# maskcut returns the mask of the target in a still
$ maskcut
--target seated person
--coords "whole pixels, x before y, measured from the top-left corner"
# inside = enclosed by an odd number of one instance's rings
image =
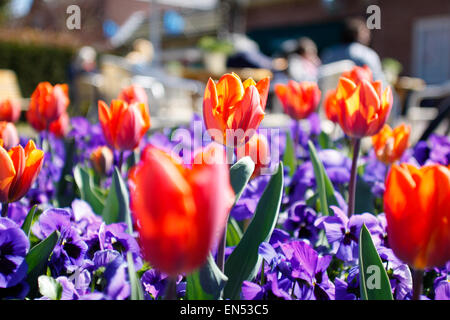
[[[368,47],[370,40],[370,31],[363,20],[357,19],[348,19],[345,23],[341,38],[342,36],[342,44],[336,45],[329,48],[325,49],[321,57],[323,64],[326,64],[342,60],[352,60],[356,65],[361,66],[367,65],[372,70],[373,74],[374,80],[381,80],[385,85],[386,83],[385,76],[384,76],[380,59],[377,53],[372,49]]]

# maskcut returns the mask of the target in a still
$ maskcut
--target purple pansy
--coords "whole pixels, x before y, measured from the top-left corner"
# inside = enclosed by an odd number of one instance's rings
[[[310,207],[308,207],[304,201],[297,201],[290,206],[287,211],[287,218],[283,225],[287,231],[291,231],[296,238],[303,239],[307,239],[314,243],[316,242],[319,229],[314,225],[317,216],[315,211]]]
[[[329,279],[326,271],[331,261],[332,257],[331,255],[321,256],[307,243],[303,241],[291,241],[293,242],[281,244],[281,248],[291,266],[291,277],[301,281],[297,281],[297,290],[295,287],[293,292],[298,292],[296,297],[304,300],[327,300],[334,299],[335,290],[333,284]]]
[[[367,213],[356,215],[352,215],[349,219],[347,216],[341,209],[335,206],[331,206],[334,212],[334,216],[326,216],[318,218],[315,223],[316,226],[325,230],[327,239],[332,248],[331,252],[336,255],[337,258],[347,262],[355,262],[358,258],[358,248],[359,234],[362,226],[364,223],[371,233],[374,240],[375,245],[379,245],[380,241],[379,235],[383,233],[377,218],[374,215]]]
[[[149,269],[142,275],[141,282],[144,290],[145,300],[156,300],[164,297],[167,283],[168,279],[167,275],[155,269]],[[178,298],[184,296],[186,288],[186,283],[182,281],[183,277],[181,275],[177,277],[176,289]]]
[[[236,204],[232,209],[230,213],[232,217],[234,217],[238,221],[250,218],[252,217],[256,209],[258,203],[271,176],[262,175],[250,181],[245,188],[240,198]]]
[[[27,269],[27,265],[25,261],[25,257],[29,249],[29,242],[27,237],[23,230],[13,221],[8,218],[1,217],[0,220],[0,288],[8,288],[13,287],[21,282],[26,275]]]

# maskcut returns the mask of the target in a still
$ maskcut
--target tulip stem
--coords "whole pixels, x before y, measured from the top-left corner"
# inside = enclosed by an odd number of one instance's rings
[[[224,272],[225,258],[226,237],[227,233],[227,225],[225,225],[224,229],[223,234],[218,245],[217,256],[217,263],[216,261],[218,268],[222,271],[220,272]]]
[[[347,212],[349,218],[354,212],[355,206],[356,185],[357,179],[357,165],[358,157],[360,149],[360,139],[354,139],[353,142],[353,152],[352,163],[350,180],[349,187],[349,192],[348,213]]]
[[[424,271],[422,270],[414,269],[413,272],[413,300],[420,300],[420,296],[422,292],[423,281]]]
[[[122,174],[122,170],[124,158],[124,151],[121,151],[119,156],[119,160],[118,167],[120,173]]]
[[[177,299],[177,295],[176,286],[177,278],[176,276],[174,277],[171,276],[167,278],[166,292],[165,296],[165,300],[175,300]]]
[[[297,149],[299,145],[300,141],[299,131],[300,127],[300,120],[293,120],[295,121],[294,130],[294,142],[295,156],[297,159]]]
[[[9,204],[8,202],[4,202],[6,203],[2,203],[2,207],[1,216],[3,217],[7,217]]]

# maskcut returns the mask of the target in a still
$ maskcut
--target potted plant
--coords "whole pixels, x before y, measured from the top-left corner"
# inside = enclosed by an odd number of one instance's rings
[[[204,52],[203,59],[204,64],[206,69],[210,72],[214,74],[223,74],[226,70],[226,62],[227,56],[233,52],[233,46],[231,42],[226,40],[221,40],[211,36],[205,36],[200,39],[198,45],[200,49]]]

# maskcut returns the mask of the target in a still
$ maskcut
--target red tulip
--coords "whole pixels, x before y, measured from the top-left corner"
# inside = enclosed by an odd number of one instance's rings
[[[373,81],[373,75],[371,70],[366,64],[362,67],[358,66],[354,66],[350,71],[344,72],[343,72],[341,76],[349,79],[356,83],[358,83],[364,80],[371,82]]]
[[[316,83],[312,82],[297,82],[290,80],[287,85],[279,84],[275,85],[275,91],[283,106],[285,113],[295,120],[300,120],[309,117],[316,109],[320,101],[321,93]]]
[[[36,149],[34,142],[30,140],[24,149],[21,145],[14,147],[8,152],[2,147],[0,147],[0,202],[5,203],[14,202],[20,200],[28,191],[36,179],[41,169],[44,158],[44,152],[40,150]]]
[[[59,138],[62,138],[66,136],[69,130],[70,126],[70,121],[69,116],[67,112],[64,112],[59,118],[51,123],[49,127],[49,131]]]
[[[143,103],[136,103],[128,104],[122,100],[112,100],[111,107],[108,107],[105,102],[100,100],[98,103],[98,108],[99,118],[105,139],[112,148],[123,151],[124,150],[132,150],[136,148],[143,137],[150,127],[150,117],[147,105]]]
[[[19,144],[19,137],[15,126],[13,123],[9,122],[0,121],[0,138],[3,142],[3,144],[4,148],[8,150],[15,146]]]
[[[145,91],[142,87],[135,85],[131,85],[131,86],[124,88],[120,93],[118,97],[119,100],[123,100],[129,104],[136,103],[134,102],[148,104],[148,99],[147,95]]]
[[[447,167],[435,164],[417,168],[408,164],[394,165],[388,174],[384,196],[384,208],[388,225],[388,238],[390,246],[398,257],[416,269],[421,270],[431,267],[440,267],[450,260],[450,171]]]
[[[246,156],[250,156],[255,164],[255,168],[251,178],[254,178],[260,175],[263,168],[267,168],[270,163],[270,154],[268,142],[266,137],[262,134],[255,134],[245,145],[238,147],[236,151],[237,159],[240,159]]]
[[[325,112],[328,119],[336,124],[339,120],[339,114],[340,106],[338,102],[342,97],[337,95],[337,90],[335,89],[327,92],[324,104],[325,108]],[[366,80],[370,82],[373,82],[372,72],[368,66],[361,67],[355,66],[349,71],[342,73],[341,77],[344,77],[351,80],[356,84],[359,84],[362,80]]]
[[[12,99],[7,99],[0,102],[0,121],[15,122],[19,120],[21,112],[21,106],[19,102],[11,100]]]
[[[386,123],[377,135],[372,136],[372,143],[374,147],[376,156],[380,161],[386,164],[390,164],[400,159],[404,152],[407,148],[411,129],[410,126],[403,124],[393,129]]]
[[[325,112],[326,115],[329,120],[335,123],[338,123],[339,117],[339,106],[337,102],[338,100],[336,97],[336,90],[329,90],[326,95],[324,102]]]
[[[208,151],[220,155],[222,160],[211,164],[203,162],[193,164],[191,168],[184,167],[179,159],[173,158],[166,153],[154,147],[150,146],[144,150],[140,163],[131,170],[129,178],[132,211],[138,227],[140,245],[145,259],[154,267],[167,274],[172,276],[183,273],[190,273],[199,267],[206,261],[208,253],[223,231],[228,216],[228,212],[234,200],[234,194],[230,185],[228,167],[225,163],[223,149]]]
[[[213,140],[219,143],[234,147],[241,145],[248,141],[255,132],[265,115],[264,111],[266,105],[270,82],[269,78],[262,79],[257,83],[250,78],[243,82],[236,73],[224,74],[220,79],[217,84],[210,78],[205,91],[203,102],[203,114],[206,128]]]
[[[54,86],[47,82],[40,82],[31,97],[29,108],[27,115],[28,122],[38,131],[47,130],[52,122],[58,120],[62,114],[66,111],[70,101],[68,97],[68,86],[65,84],[58,84]]]
[[[101,175],[106,175],[111,170],[113,163],[114,158],[112,150],[106,146],[99,146],[91,153],[90,160],[96,172]]]
[[[364,79],[358,84],[347,78],[340,77],[336,95],[339,105],[338,113],[339,117],[339,123],[344,132],[349,136],[353,138],[361,138],[365,136],[372,136],[379,132],[385,123],[392,107],[392,93],[389,85],[382,94],[381,82],[377,81],[372,83]]]

